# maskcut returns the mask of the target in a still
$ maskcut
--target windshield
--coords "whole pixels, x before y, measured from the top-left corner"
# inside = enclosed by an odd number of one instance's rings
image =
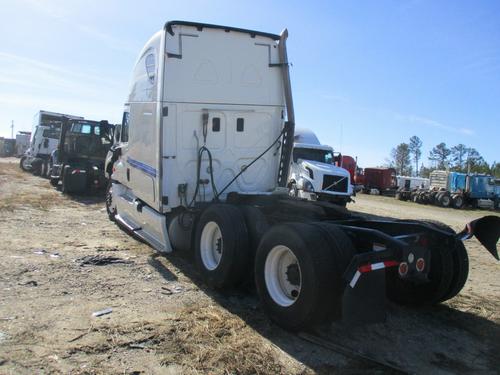
[[[60,135],[60,129],[52,128],[48,129],[44,129],[43,132],[43,137],[48,138],[55,139],[59,139]]]
[[[88,123],[82,123],[81,122],[72,124],[70,129],[66,135],[64,141],[64,151],[69,154],[77,154],[78,156],[95,157],[101,157],[105,156],[111,145],[111,138],[108,127],[102,127],[98,124]]]
[[[333,162],[333,152],[326,150],[314,149],[302,148],[294,148],[293,153],[293,159],[295,163],[299,159],[314,161],[330,164],[334,163]]]

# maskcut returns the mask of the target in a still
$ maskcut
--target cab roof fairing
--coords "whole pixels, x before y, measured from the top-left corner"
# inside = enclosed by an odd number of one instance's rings
[[[313,149],[318,150],[329,151],[333,152],[333,148],[331,146],[318,144],[300,143],[298,143],[294,142],[294,148]]]
[[[227,32],[231,32],[231,31],[250,34],[251,37],[260,36],[269,38],[275,41],[279,41],[280,37],[279,35],[275,34],[258,31],[247,29],[233,27],[227,26],[195,22],[178,20],[167,21],[163,29],[171,35],[175,35],[173,30],[173,26],[189,26],[197,28],[198,31],[202,31],[204,27],[205,28],[214,29],[218,29],[223,30]]]

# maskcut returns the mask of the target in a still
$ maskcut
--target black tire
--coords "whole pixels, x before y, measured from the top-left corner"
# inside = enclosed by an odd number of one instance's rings
[[[112,180],[108,178],[108,183],[106,188],[105,201],[106,209],[108,216],[108,217],[111,221],[115,221],[115,217],[116,213],[114,209],[111,208],[112,202]]]
[[[356,254],[356,251],[351,241],[344,231],[334,224],[322,222],[311,223],[320,229],[328,244],[335,260],[335,270],[329,274],[333,277],[338,288],[335,292],[336,298],[331,299],[330,305],[323,309],[324,314],[320,321],[321,324],[330,323],[335,320],[341,319],[342,315],[342,298],[346,284],[346,283],[342,277],[345,271]]]
[[[62,186],[61,190],[63,194],[67,194],[70,192],[69,185],[69,181],[68,181],[70,173],[70,170],[68,166],[63,166],[62,181]]]
[[[59,183],[59,179],[57,178],[50,178],[50,180],[49,181],[52,186],[57,187]]]
[[[22,156],[20,160],[20,168],[24,171],[26,172],[29,171],[31,170],[25,165],[25,163],[28,158],[27,156]]]
[[[438,195],[442,192],[433,191],[428,195],[427,200],[428,204],[436,205],[437,203]]]
[[[454,249],[452,249],[453,269],[453,274],[450,286],[446,294],[441,298],[440,302],[443,302],[456,296],[463,288],[467,280],[469,272],[469,260],[467,252],[463,242],[457,240],[455,243]],[[457,233],[452,228],[445,224],[438,221],[430,220],[426,220],[426,222],[437,227],[437,228],[454,234]]]
[[[453,202],[453,207],[457,209],[461,209],[463,208],[465,203],[464,198],[462,195],[456,195],[453,197],[452,204]]]
[[[237,285],[243,281],[245,277],[247,268],[250,267],[249,260],[250,258],[248,233],[244,217],[241,211],[235,206],[227,204],[215,204],[208,207],[201,215],[196,227],[195,242],[195,260],[200,273],[206,283],[211,286],[217,288],[224,288]],[[221,234],[221,258],[217,265],[212,269],[208,268],[203,259],[201,241],[204,228],[211,222],[217,224]]]
[[[329,224],[307,223],[287,223],[274,226],[265,234],[258,248],[255,261],[255,281],[258,294],[264,309],[271,319],[283,328],[294,331],[305,329],[329,322],[340,315],[342,297],[345,286],[342,276],[354,253],[354,249],[349,239],[339,228]],[[271,296],[266,281],[266,260],[273,250],[280,245],[285,246],[293,253],[298,262],[300,273],[300,290],[298,295],[291,305],[278,304]]]
[[[411,200],[415,203],[420,203],[419,200],[419,194],[417,193],[412,193],[411,196]]]
[[[458,294],[465,284],[468,276],[468,255],[462,242],[456,240],[455,245],[452,249],[444,246],[437,246],[431,249],[432,252],[428,283],[418,284],[403,280],[398,275],[397,267],[387,269],[386,273],[387,283],[387,297],[394,302],[405,305],[420,306],[437,304],[453,297]],[[437,228],[450,233],[454,233],[453,229],[442,223],[431,220],[421,220],[421,222],[431,225]]]
[[[31,165],[32,165],[32,169],[31,170],[34,176],[40,176],[42,172],[42,163],[43,163],[41,159],[33,159]]]
[[[253,206],[242,205],[237,207],[242,213],[244,217],[245,223],[247,229],[248,235],[249,251],[254,256],[262,238],[267,231],[269,229],[270,225],[264,214],[257,208]]]
[[[43,160],[41,164],[41,169],[40,176],[46,178],[48,175],[48,168],[49,170],[48,162],[47,160]]]
[[[289,186],[289,194],[290,196],[295,198],[298,197],[298,190],[296,184],[297,183],[291,183]]]
[[[451,206],[452,200],[450,195],[448,192],[444,192],[439,196],[438,201],[440,205],[441,206],[447,208]]]

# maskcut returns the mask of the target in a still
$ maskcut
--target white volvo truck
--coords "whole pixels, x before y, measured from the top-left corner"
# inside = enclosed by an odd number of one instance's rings
[[[289,196],[287,186],[294,136],[294,115],[286,48],[287,30],[278,35],[231,27],[181,21],[170,21],[146,43],[135,65],[121,129],[120,139],[109,158],[112,183],[109,187],[106,204],[110,219],[161,252],[181,251],[192,252],[203,282],[218,288],[232,286],[247,280],[254,280],[263,307],[272,319],[285,328],[296,330],[341,318],[348,321],[370,321],[382,319],[385,295],[397,302],[418,305],[438,303],[453,297],[461,290],[467,278],[468,258],[462,240],[475,234],[495,257],[500,226],[498,217],[484,217],[459,234],[442,224],[415,220],[401,221],[367,219],[352,215],[346,209],[327,202],[301,200]]]
[[[21,157],[20,166],[24,171],[30,171],[37,175],[48,176],[49,161],[51,154],[58,146],[61,128],[64,118],[80,120],[84,117],[75,116],[41,110],[34,117],[33,129],[32,129],[30,146],[25,154]]]
[[[296,129],[294,137],[293,156],[290,169],[288,186],[290,195],[295,197],[304,198],[310,200],[318,200],[327,201],[344,206],[350,201],[353,194],[353,188],[351,184],[349,172],[345,169],[334,165],[334,153],[331,146],[321,144],[313,131],[306,129]]]

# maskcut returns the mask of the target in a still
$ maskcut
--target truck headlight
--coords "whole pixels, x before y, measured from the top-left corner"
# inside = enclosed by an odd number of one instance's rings
[[[308,180],[304,179],[303,178],[301,182],[302,188],[302,190],[305,192],[314,192],[314,188],[312,183]]]
[[[314,179],[314,174],[312,169],[308,167],[305,167],[306,171],[309,173],[309,177],[312,179]]]

